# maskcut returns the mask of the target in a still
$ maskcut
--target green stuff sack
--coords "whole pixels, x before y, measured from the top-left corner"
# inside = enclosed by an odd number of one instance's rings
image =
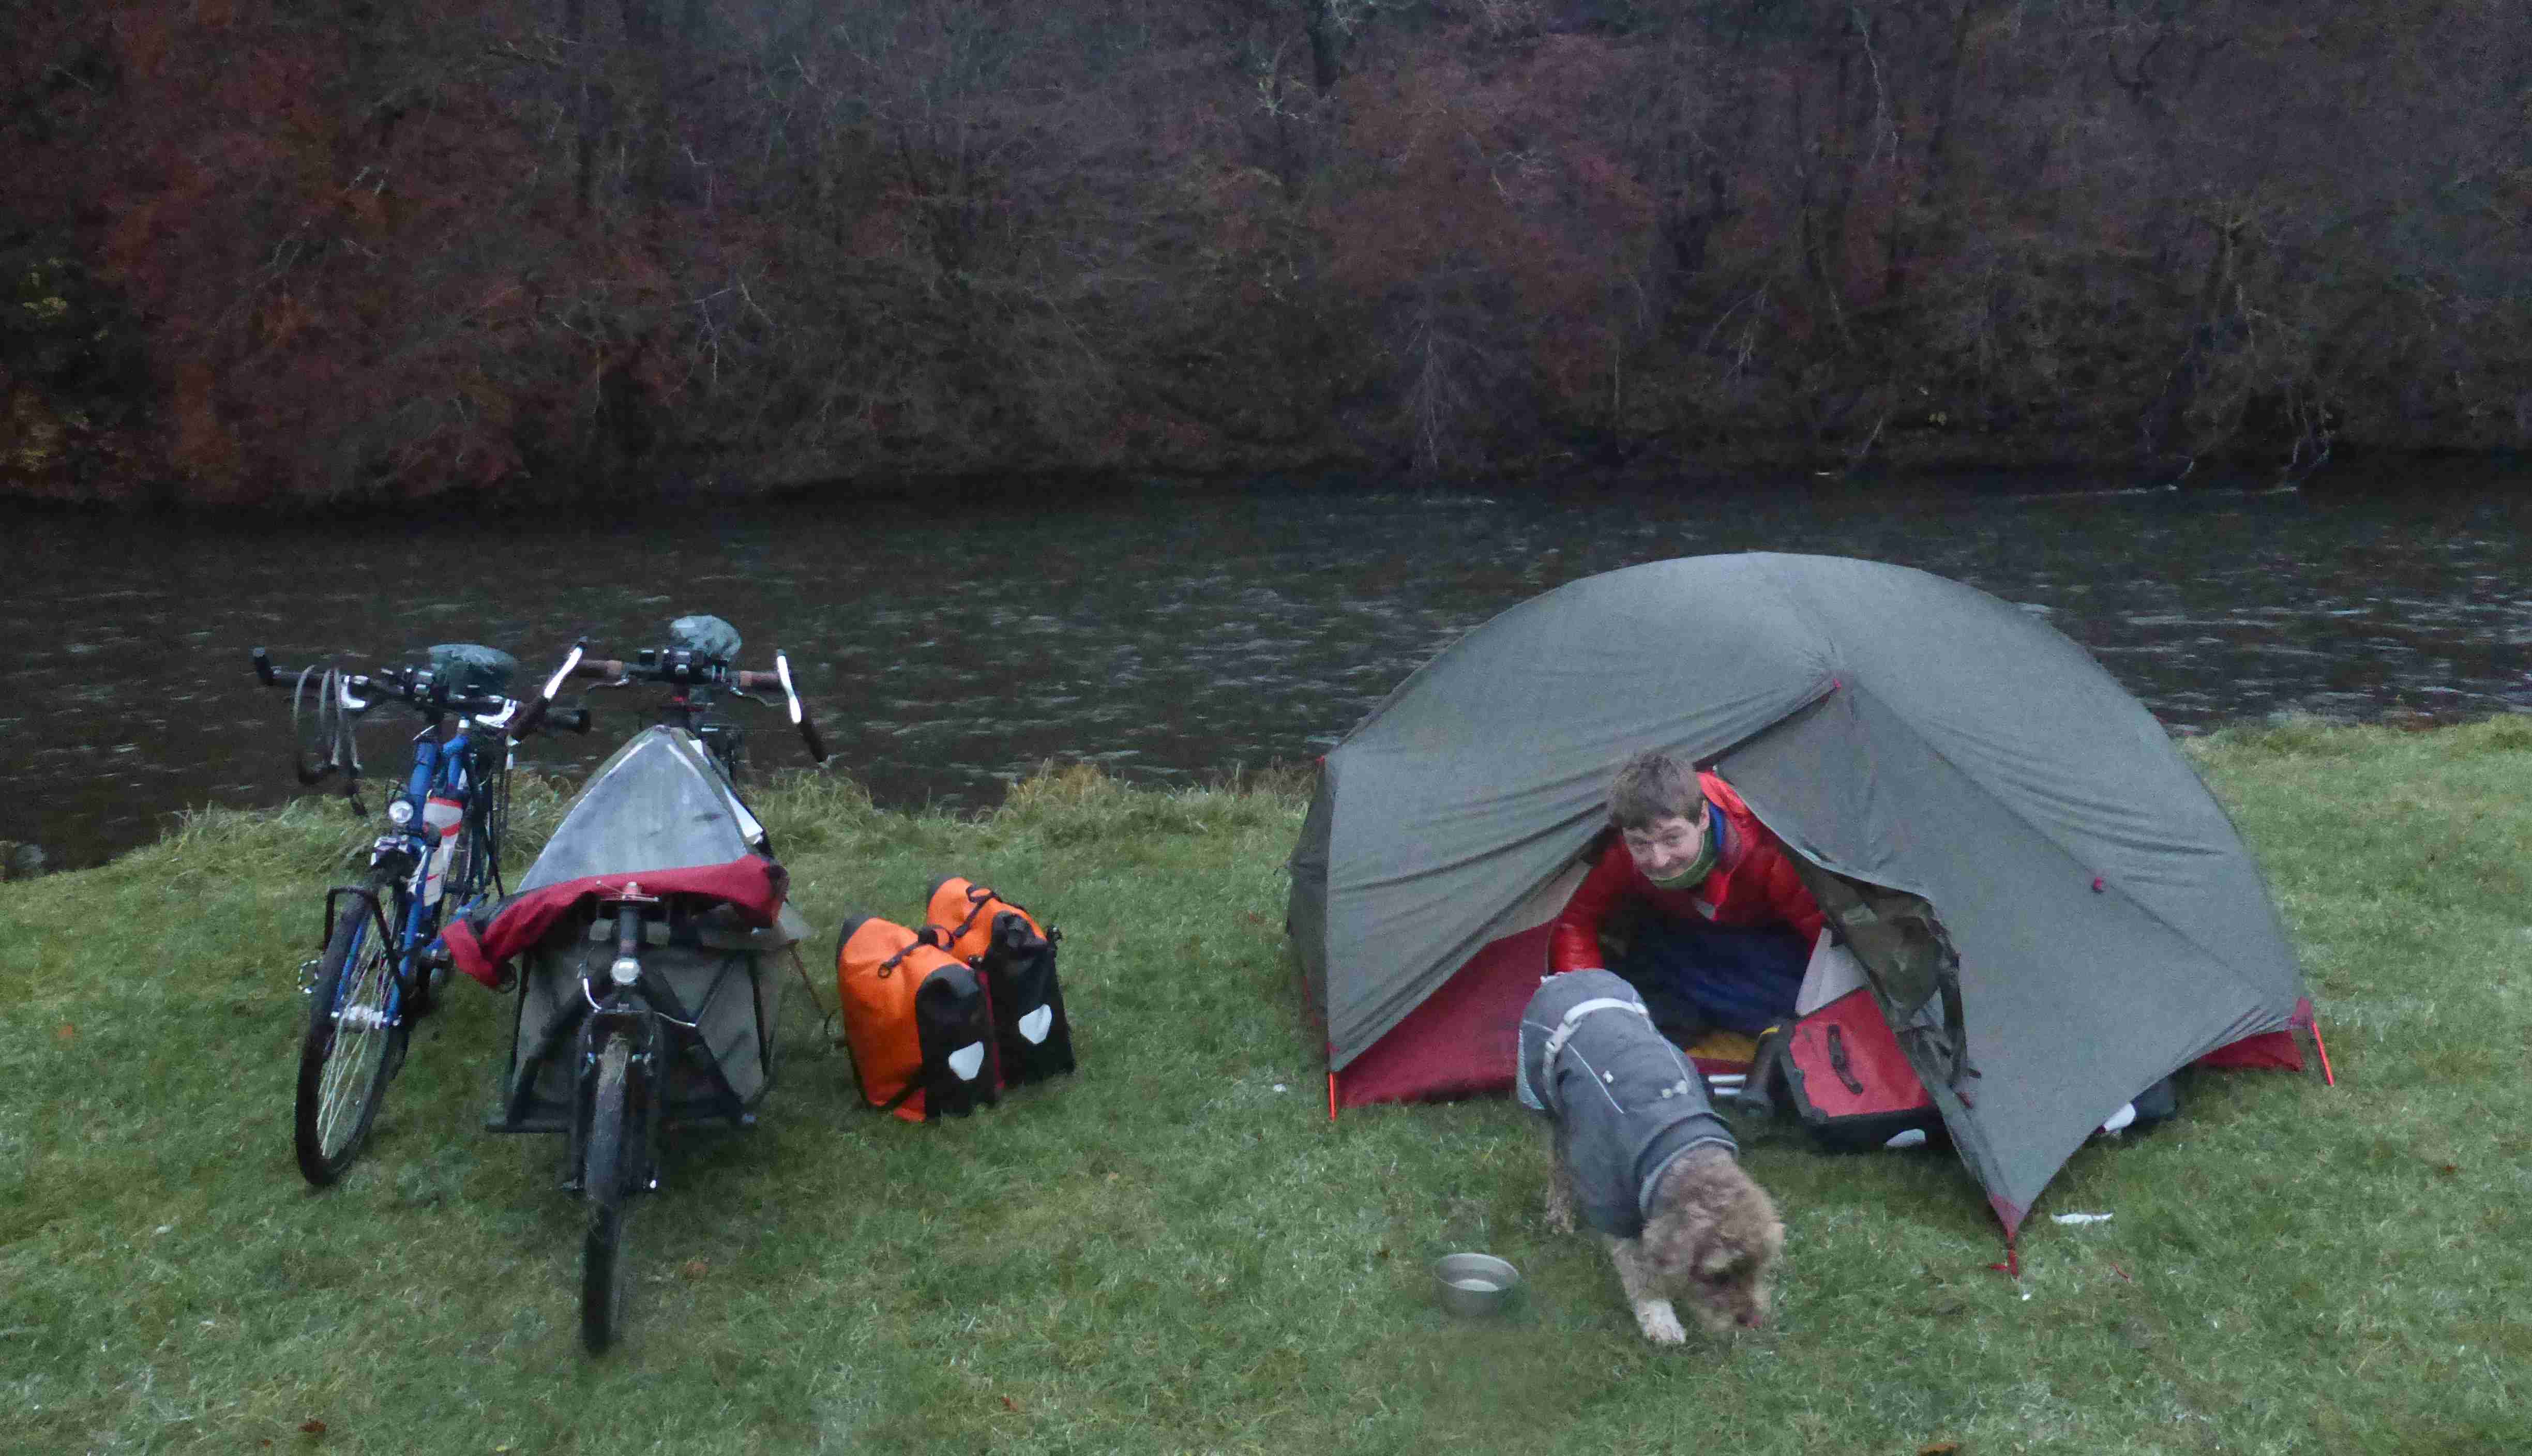
[[[1057,947],[1062,931],[1044,927],[1022,908],[961,876],[937,882],[928,899],[927,918],[944,931],[949,949],[983,974],[992,999],[996,1038],[1006,1085],[1018,1086],[1074,1071],[1075,1062],[1057,966]]]

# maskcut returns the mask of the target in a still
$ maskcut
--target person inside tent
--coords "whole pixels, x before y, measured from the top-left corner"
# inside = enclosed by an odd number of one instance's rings
[[[1608,817],[1618,837],[1601,855],[1550,928],[1549,971],[1608,969],[1637,985],[1663,1031],[1683,1044],[1715,1028],[1752,1036],[1790,1017],[1823,916],[1795,870],[1787,852],[1725,782],[1655,750],[1637,754],[1619,768],[1608,791]],[[1622,931],[1623,951],[1613,956],[1603,950],[1603,930]]]

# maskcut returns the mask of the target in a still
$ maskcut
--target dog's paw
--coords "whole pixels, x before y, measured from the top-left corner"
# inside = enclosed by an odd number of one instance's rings
[[[1636,1302],[1634,1309],[1640,1330],[1648,1340],[1660,1345],[1678,1345],[1686,1342],[1686,1331],[1668,1300],[1653,1299]]]
[[[1575,1205],[1571,1191],[1562,1178],[1551,1176],[1543,1202],[1543,1219],[1550,1229],[1561,1234],[1573,1234],[1577,1227]]]

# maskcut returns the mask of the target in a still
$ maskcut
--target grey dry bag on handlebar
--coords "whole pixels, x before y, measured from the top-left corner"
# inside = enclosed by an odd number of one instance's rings
[[[428,648],[429,665],[435,681],[451,694],[466,697],[507,697],[518,668],[517,659],[505,652],[476,644],[442,644]]]
[[[725,664],[736,663],[743,641],[736,629],[723,618],[708,614],[692,614],[675,619],[669,624],[670,645]]]

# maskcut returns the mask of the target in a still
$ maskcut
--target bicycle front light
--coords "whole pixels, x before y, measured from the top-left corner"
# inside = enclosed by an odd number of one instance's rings
[[[631,986],[637,982],[640,975],[640,964],[637,958],[630,956],[620,956],[612,962],[609,969],[610,978],[618,986]]]
[[[399,798],[390,802],[387,807],[387,815],[391,823],[399,828],[407,827],[414,821],[416,812],[413,803],[407,799]]]

